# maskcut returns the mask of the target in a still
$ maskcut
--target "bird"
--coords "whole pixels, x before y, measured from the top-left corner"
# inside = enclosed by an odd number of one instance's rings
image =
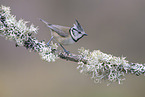
[[[87,36],[87,35],[82,27],[78,21],[79,20],[75,20],[75,25],[74,23],[73,27],[69,27],[65,26],[57,25],[49,23],[44,20],[40,18],[40,22],[41,21],[46,24],[49,29],[50,29],[51,33],[51,38],[47,44],[49,46],[50,41],[53,39],[62,47],[64,51],[68,53],[68,51],[61,45],[68,45],[78,42],[78,40],[80,40],[83,36]]]

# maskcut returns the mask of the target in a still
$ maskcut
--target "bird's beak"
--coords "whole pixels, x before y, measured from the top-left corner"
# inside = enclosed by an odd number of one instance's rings
[[[88,36],[89,35],[85,33],[84,36]]]

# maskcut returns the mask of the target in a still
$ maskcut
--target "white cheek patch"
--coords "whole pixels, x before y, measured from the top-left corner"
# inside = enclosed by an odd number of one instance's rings
[[[77,39],[78,33],[75,29],[72,29],[71,32],[71,36],[75,39]]]
[[[79,34],[76,33],[79,33],[75,30],[73,30],[73,34],[75,37]]]

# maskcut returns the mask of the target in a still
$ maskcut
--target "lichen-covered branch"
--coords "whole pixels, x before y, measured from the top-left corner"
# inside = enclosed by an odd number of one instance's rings
[[[145,73],[145,66],[144,64],[134,63],[129,63],[126,59],[125,61],[125,57],[116,57],[110,54],[108,54],[104,53],[99,50],[95,50],[91,52],[90,51],[83,48],[79,49],[79,55],[70,53],[71,54],[66,54],[66,53],[62,51],[57,48],[58,47],[56,43],[51,42],[50,46],[47,46],[45,42],[46,41],[38,41],[38,40],[35,36],[38,32],[38,27],[34,27],[33,23],[29,28],[26,24],[27,24],[27,22],[22,20],[17,21],[15,16],[10,14],[10,9],[9,7],[1,6],[0,9],[0,36],[4,37],[6,39],[12,40],[16,42],[16,46],[22,46],[29,50],[30,51],[34,51],[38,53],[42,59],[48,62],[50,62],[54,61],[59,58],[75,62],[79,63],[77,69],[79,69],[81,73],[89,74],[94,81],[97,82],[101,82],[101,80],[108,80],[108,82],[117,82],[120,84],[122,80],[126,79],[125,78],[125,74],[127,73],[134,74],[138,76]]]

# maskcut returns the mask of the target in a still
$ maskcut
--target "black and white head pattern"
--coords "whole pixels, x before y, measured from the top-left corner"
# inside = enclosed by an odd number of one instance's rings
[[[74,26],[70,28],[70,34],[73,40],[76,42],[84,36],[87,35],[84,31],[82,27],[76,19],[76,24],[74,24]]]

